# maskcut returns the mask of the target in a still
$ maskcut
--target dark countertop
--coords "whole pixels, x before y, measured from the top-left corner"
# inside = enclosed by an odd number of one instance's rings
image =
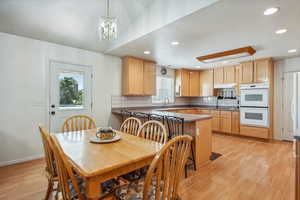
[[[200,114],[187,114],[171,112],[168,112],[168,110],[190,109],[202,109],[219,110],[223,110],[236,111],[240,110],[236,107],[225,107],[205,106],[171,106],[165,107],[161,106],[159,107],[145,107],[125,108],[116,108],[112,109],[112,113],[117,114],[121,114],[121,110],[126,110],[132,112],[140,112],[150,114],[156,114],[166,116],[172,116],[182,118],[187,122],[190,122],[212,118],[212,115]]]

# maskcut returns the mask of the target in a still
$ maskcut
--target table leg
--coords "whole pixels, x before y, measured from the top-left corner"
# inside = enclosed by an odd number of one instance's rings
[[[90,178],[86,180],[86,196],[88,200],[98,200],[102,192],[101,189],[101,183],[95,179],[91,178]]]

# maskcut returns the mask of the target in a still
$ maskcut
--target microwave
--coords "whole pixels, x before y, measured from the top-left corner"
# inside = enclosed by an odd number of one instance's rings
[[[264,83],[262,84],[244,84],[240,86],[240,106],[243,107],[269,107],[269,91],[268,84]]]

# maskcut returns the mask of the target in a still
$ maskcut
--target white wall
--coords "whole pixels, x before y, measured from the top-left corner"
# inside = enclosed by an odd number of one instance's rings
[[[296,57],[294,58],[286,59],[278,61],[276,61],[274,67],[275,67],[274,72],[275,79],[274,80],[274,109],[274,137],[277,139],[284,139],[284,136],[282,132],[283,125],[283,121],[284,121],[282,118],[283,114],[282,107],[283,87],[283,83],[282,78],[284,77],[284,73],[289,72],[300,72],[300,57]]]
[[[94,98],[94,116],[98,126],[104,126],[108,124],[110,119],[111,95],[121,95],[121,62],[120,58],[83,50],[50,43],[17,36],[3,33],[0,33],[0,134],[0,166],[31,159],[34,159],[43,155],[42,147],[39,133],[36,126],[40,123],[47,125],[47,119],[48,115],[46,111],[47,107],[47,67],[49,59],[77,64],[93,66],[94,74],[93,92]]]

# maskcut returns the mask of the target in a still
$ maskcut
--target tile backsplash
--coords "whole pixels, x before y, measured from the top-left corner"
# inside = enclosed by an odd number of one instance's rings
[[[217,97],[195,97],[190,99],[190,105],[196,105],[213,106],[222,106],[227,107],[225,106],[231,107],[235,107],[239,106],[239,99],[217,99]]]
[[[135,107],[161,106],[165,106],[166,104],[160,104],[152,103],[152,97],[150,96],[129,96],[131,97],[123,96],[111,96],[111,102],[112,108],[116,108]],[[181,97],[179,98],[175,98],[175,102],[170,104],[167,104],[168,106],[185,105],[189,105],[190,102],[188,98],[185,98]]]
[[[217,97],[192,97],[194,98],[183,97],[175,98],[175,102],[171,104],[156,104],[152,103],[152,97],[146,96],[148,97],[142,96],[132,96],[128,97],[124,96],[120,96],[114,95],[116,96],[111,96],[111,102],[112,108],[116,108],[135,107],[140,107],[161,106],[166,106],[187,105],[193,105],[214,106],[224,106],[237,107],[238,105],[239,99],[217,99]]]

